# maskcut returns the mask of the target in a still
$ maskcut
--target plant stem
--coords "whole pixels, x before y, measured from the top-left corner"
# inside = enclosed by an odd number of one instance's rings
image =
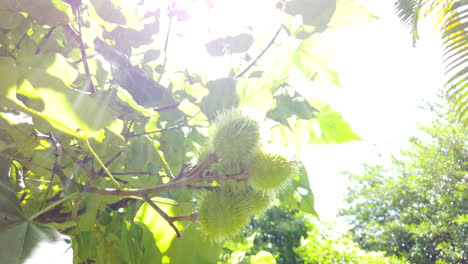
[[[272,45],[278,36],[281,31],[283,27],[283,25],[280,25],[280,26],[273,37],[268,44],[256,58],[243,70],[234,77],[234,78],[238,78],[242,77],[245,73],[249,71],[251,67],[253,67],[257,62],[266,52]]]
[[[83,139],[86,145],[92,154],[93,155],[109,177],[110,177],[117,189],[120,189],[120,185],[107,168],[106,166],[95,152],[92,148],[90,144],[89,143],[88,139]]]

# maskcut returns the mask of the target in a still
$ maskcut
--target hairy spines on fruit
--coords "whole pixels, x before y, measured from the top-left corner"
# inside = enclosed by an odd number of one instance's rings
[[[213,150],[218,157],[221,163],[226,165],[240,163],[247,160],[256,154],[260,140],[260,129],[258,121],[255,120],[245,115],[238,109],[231,109],[220,113],[217,117],[215,124],[215,129],[211,139],[212,146]]]
[[[224,241],[233,237],[239,233],[249,222],[251,217],[266,210],[271,205],[272,197],[256,191],[249,186],[241,183],[237,189],[230,185],[219,186],[216,190],[204,192],[199,201],[199,209],[198,220],[201,232],[212,241],[217,242]]]
[[[295,162],[289,160],[285,157],[283,155],[265,152],[258,152],[256,156],[249,162],[248,170],[249,174],[249,182],[254,189],[261,191],[276,191],[282,189],[288,185],[292,176],[296,166]]]

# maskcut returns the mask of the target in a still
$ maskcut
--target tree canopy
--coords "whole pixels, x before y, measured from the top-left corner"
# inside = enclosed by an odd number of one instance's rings
[[[468,223],[467,218],[468,214],[467,151],[466,153],[468,134],[466,128],[456,120],[451,110],[439,106],[433,108],[438,117],[432,124],[421,128],[426,136],[411,138],[411,147],[392,159],[390,165],[365,165],[362,173],[349,174],[353,184],[350,188],[346,200],[350,207],[340,212],[350,220],[351,232],[355,241],[367,250],[384,251],[388,254],[403,257],[414,263],[466,263],[468,259],[467,245]]]

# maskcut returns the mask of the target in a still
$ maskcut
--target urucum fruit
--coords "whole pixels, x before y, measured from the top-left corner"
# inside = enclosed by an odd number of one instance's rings
[[[241,113],[241,111],[236,109],[230,109],[220,113],[215,122],[215,129],[211,138],[211,142],[214,153],[217,155],[220,163],[228,167],[232,164],[240,164],[247,161],[256,154],[259,145],[260,139],[259,123],[255,120]]]
[[[249,182],[254,189],[261,191],[274,191],[283,189],[289,183],[295,169],[295,163],[289,160],[285,157],[279,154],[275,154],[266,152],[259,152],[249,163],[248,167],[249,177]]]
[[[213,242],[222,242],[235,236],[250,222],[250,218],[257,213],[262,212],[268,208],[271,202],[272,197],[256,191],[245,184],[245,188],[232,188],[228,186],[220,186],[213,191],[207,191],[202,194],[199,200],[199,207],[198,222],[202,233]]]

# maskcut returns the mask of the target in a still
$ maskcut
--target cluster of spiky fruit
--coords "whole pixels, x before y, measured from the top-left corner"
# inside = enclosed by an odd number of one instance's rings
[[[238,182],[231,180],[221,181],[215,190],[202,193],[199,198],[199,213],[198,220],[201,232],[213,241],[223,241],[236,235],[246,226],[254,215],[261,213],[267,209],[279,191],[288,184],[295,169],[295,162],[289,160],[282,155],[264,151],[260,141],[260,125],[258,121],[245,115],[239,109],[230,109],[219,114],[214,125],[214,130],[210,137],[210,144],[208,148],[217,158],[217,162],[210,167],[210,172],[216,174],[227,174],[246,173],[247,181]]]

